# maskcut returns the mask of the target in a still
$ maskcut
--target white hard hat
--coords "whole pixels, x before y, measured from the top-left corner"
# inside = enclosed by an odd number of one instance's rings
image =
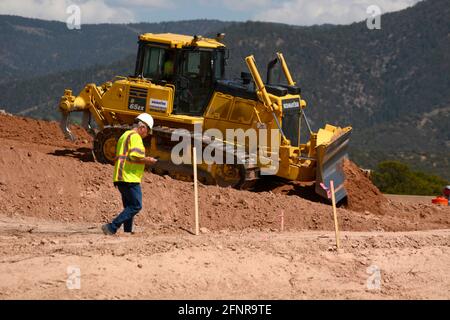
[[[150,114],[144,113],[142,113],[136,117],[136,119],[143,122],[144,123],[151,129],[153,128],[154,122],[153,118]]]

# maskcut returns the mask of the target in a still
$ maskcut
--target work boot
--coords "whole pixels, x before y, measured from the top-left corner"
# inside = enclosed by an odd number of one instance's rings
[[[114,235],[114,233],[111,229],[109,225],[110,224],[103,224],[101,228],[104,234],[107,235]]]

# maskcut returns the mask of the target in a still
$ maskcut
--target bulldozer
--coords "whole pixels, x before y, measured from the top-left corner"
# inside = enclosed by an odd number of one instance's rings
[[[88,83],[76,97],[70,89],[65,90],[58,107],[62,115],[61,127],[67,138],[76,139],[69,128],[71,112],[82,112],[82,126],[94,136],[93,151],[96,160],[103,163],[115,163],[116,145],[120,136],[132,126],[137,115],[144,112],[153,116],[155,124],[151,133],[144,141],[147,155],[160,159],[150,170],[159,174],[167,174],[177,179],[192,180],[192,165],[187,160],[181,163],[173,160],[173,151],[180,138],[190,139],[200,156],[214,145],[212,153],[215,159],[219,156],[227,161],[198,161],[198,178],[203,183],[248,190],[262,179],[280,179],[284,181],[295,181],[305,185],[314,186],[315,192],[323,198],[329,198],[324,187],[334,180],[336,201],[346,198],[344,183],[343,160],[347,155],[347,148],[352,127],[343,128],[327,124],[316,132],[312,131],[305,113],[306,102],[301,96],[301,88],[293,79],[283,54],[277,52],[275,59],[269,62],[267,69],[267,80],[263,81],[253,55],[244,58],[249,72],[242,72],[239,79],[225,79],[225,65],[230,53],[223,42],[224,34],[219,34],[214,38],[166,33],[162,34],[145,33],[139,35],[137,55],[134,74],[130,76],[117,76],[112,80],[99,85]],[[272,70],[277,64],[284,79],[278,83],[272,83]],[[247,132],[259,134],[260,140],[256,147],[250,147],[250,136]],[[183,159],[192,157],[192,153],[185,149],[182,153]],[[229,135],[230,130],[240,134]],[[213,130],[215,135],[207,134]],[[307,127],[301,127],[304,121]],[[302,135],[302,129],[308,134]],[[243,133],[243,139],[237,139]]]

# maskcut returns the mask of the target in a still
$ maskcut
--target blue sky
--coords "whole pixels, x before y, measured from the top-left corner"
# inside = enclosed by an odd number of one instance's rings
[[[217,19],[227,21],[243,21],[250,20],[278,22],[297,25],[308,25],[328,23],[337,24],[348,24],[353,22],[365,20],[369,15],[366,11],[369,6],[374,5],[378,6],[382,13],[401,10],[418,2],[420,0],[192,0],[188,1],[176,0],[19,0],[0,0],[0,14],[10,14],[49,20],[66,21],[70,14],[66,12],[68,7],[74,4],[80,8],[81,18],[81,23],[105,23],[154,22],[199,19]]]

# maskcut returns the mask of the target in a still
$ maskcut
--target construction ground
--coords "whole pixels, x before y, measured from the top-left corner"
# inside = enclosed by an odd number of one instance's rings
[[[213,186],[199,186],[199,199],[201,235],[193,236],[193,184],[146,172],[143,182],[144,205],[135,222],[136,234],[104,236],[99,227],[117,215],[121,209],[120,193],[112,186],[112,166],[96,163],[91,153],[92,140],[83,130],[74,128],[79,140],[73,143],[65,140],[56,122],[48,122],[0,114],[0,141],[3,151],[0,160],[0,299],[450,299],[450,207],[431,205],[431,197],[383,196],[353,163],[347,161],[344,167],[347,177],[348,204],[337,209],[341,235],[342,251],[336,252],[332,207],[327,204],[311,201],[299,196],[303,191],[295,185],[274,186],[258,192],[243,191]],[[284,231],[280,230],[280,214],[284,213]]]

